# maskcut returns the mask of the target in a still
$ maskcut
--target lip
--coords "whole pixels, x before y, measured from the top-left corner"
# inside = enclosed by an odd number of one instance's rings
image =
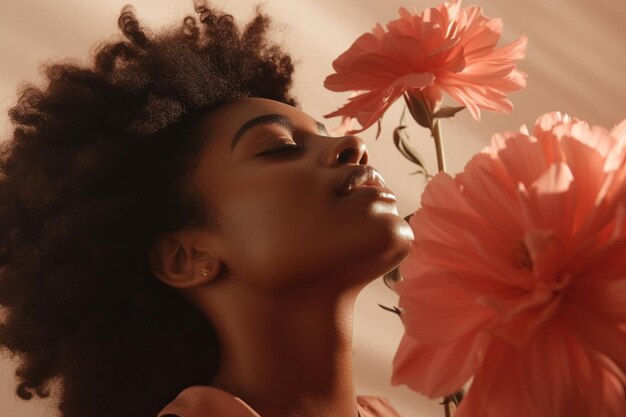
[[[358,187],[349,193],[349,194],[369,196],[395,203],[397,200],[395,196],[391,190],[387,188],[373,185],[364,185]]]
[[[346,196],[360,190],[364,191],[369,189],[368,193],[378,194],[381,198],[385,197],[390,200],[392,197],[395,202],[395,197],[392,191],[388,189],[382,176],[377,170],[370,166],[367,165],[363,166],[361,165],[353,169],[352,169],[339,185],[336,190],[336,194],[339,196]]]

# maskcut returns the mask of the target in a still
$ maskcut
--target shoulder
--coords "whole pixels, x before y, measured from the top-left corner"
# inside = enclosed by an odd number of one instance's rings
[[[361,417],[401,417],[399,413],[395,410],[386,397],[378,396],[371,396],[359,395],[357,398],[357,404]]]
[[[223,390],[208,386],[191,386],[180,392],[176,398],[169,403],[158,413],[157,417],[164,417],[172,415],[178,417],[202,417],[217,416],[221,415],[235,417],[261,417],[239,398]]]

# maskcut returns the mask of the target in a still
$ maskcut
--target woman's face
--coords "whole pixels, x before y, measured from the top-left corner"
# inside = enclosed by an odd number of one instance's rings
[[[367,152],[364,142],[355,136],[329,137],[323,125],[307,114],[291,106],[267,99],[249,98],[227,104],[208,114],[199,126],[199,134],[209,137],[209,142],[203,150],[194,180],[203,198],[217,210],[222,226],[211,239],[214,255],[218,256],[228,275],[243,284],[261,290],[284,289],[324,282],[332,286],[347,287],[368,282],[394,268],[407,256],[413,235],[409,226],[398,214],[396,203],[365,192],[354,192],[345,196],[337,195],[337,188],[354,169],[367,164]],[[287,148],[274,153],[267,153],[271,148],[297,143],[303,148],[296,150]]]

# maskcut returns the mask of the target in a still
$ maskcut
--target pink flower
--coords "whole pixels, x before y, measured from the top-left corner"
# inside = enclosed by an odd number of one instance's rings
[[[516,69],[514,61],[524,58],[527,40],[524,36],[504,47],[495,49],[503,27],[500,18],[490,19],[482,15],[482,9],[476,6],[460,8],[461,0],[454,0],[426,10],[419,14],[412,14],[403,7],[399,11],[402,18],[389,22],[386,31],[378,22],[371,32],[363,34],[342,54],[332,64],[336,72],[325,79],[324,86],[333,91],[358,91],[363,93],[349,99],[349,103],[324,117],[347,116],[357,119],[363,128],[350,132],[356,133],[366,129],[378,120],[392,103],[406,92],[421,95],[430,109],[434,109],[440,104],[443,90],[462,105],[466,106],[476,120],[480,120],[480,109],[501,112],[511,112],[512,106],[505,93],[523,88],[526,83],[526,74]]]
[[[354,120],[349,117],[345,116],[343,116],[340,125],[337,126],[329,131],[329,135],[331,136],[338,137],[346,135],[346,133],[352,129],[352,121]]]
[[[494,135],[489,146],[473,157],[454,179],[442,171],[431,180],[422,196],[422,207],[409,219],[415,237],[409,258],[399,268],[404,280],[397,284],[405,331],[394,360],[392,384],[404,384],[431,397],[449,395],[461,388],[473,376],[473,382],[454,417],[537,417],[552,416],[583,417],[626,417],[626,134],[626,119],[611,131],[554,112],[539,117],[531,134],[525,130]]]

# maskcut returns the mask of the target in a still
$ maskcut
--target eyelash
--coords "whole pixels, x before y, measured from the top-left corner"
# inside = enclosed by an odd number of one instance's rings
[[[303,144],[299,143],[286,143],[269,149],[261,153],[262,156],[275,154],[276,153],[291,152],[295,152],[301,150],[304,146]]]

